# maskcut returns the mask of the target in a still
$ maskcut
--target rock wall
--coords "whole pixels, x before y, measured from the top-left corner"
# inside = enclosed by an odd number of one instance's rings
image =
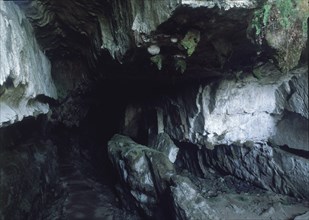
[[[184,177],[177,175],[174,166],[168,158],[168,155],[156,149],[138,144],[128,137],[120,135],[116,135],[108,142],[108,153],[114,167],[117,171],[123,185],[122,195],[124,199],[123,204],[132,203],[149,217],[154,217],[158,219],[161,217],[173,219],[219,219],[215,214],[216,212],[210,208],[189,178]],[[172,142],[168,136],[161,136],[156,139],[165,142],[167,147]],[[166,206],[161,208],[162,204]]]
[[[36,140],[30,139],[25,139],[28,133],[27,131],[21,129],[26,127],[15,125],[4,131],[2,127],[0,131],[1,142],[0,155],[0,220],[15,219],[44,219],[42,209],[46,206],[51,198],[54,198],[56,192],[55,185],[57,183],[58,173],[58,165],[56,151],[57,153],[56,146],[49,140],[40,140],[36,136]],[[34,124],[30,123],[31,129],[34,133],[35,131]],[[4,150],[2,145],[6,145]],[[2,140],[4,136],[6,140]]]
[[[164,132],[168,134],[172,139],[177,141],[182,165],[199,176],[204,176],[203,171],[208,167],[212,167],[224,173],[231,174],[266,189],[285,194],[309,198],[309,192],[304,189],[309,182],[308,169],[308,160],[309,144],[308,133],[309,129],[308,122],[308,71],[306,67],[302,67],[283,75],[271,64],[266,64],[254,70],[264,77],[259,78],[243,73],[234,78],[220,80],[210,83],[201,83],[188,87],[182,87],[177,91],[159,98],[153,106],[133,105],[127,107],[131,111],[126,111],[124,133],[133,137],[138,137],[138,133],[146,129],[149,135],[150,143],[154,135]],[[134,133],[129,132],[134,127]],[[279,150],[283,146],[285,150]],[[289,149],[290,153],[284,151]],[[190,144],[185,146],[185,142]]]
[[[302,211],[289,212],[290,205],[284,205],[287,198],[291,201],[291,197],[276,194],[262,190],[238,179],[249,177],[254,184],[278,192],[296,196],[305,206],[306,201],[299,198],[309,199],[307,187],[309,179],[308,172],[308,160],[288,154],[279,150],[274,150],[270,147],[265,145],[257,145],[253,147],[221,146],[212,151],[208,149],[200,149],[192,144],[187,151],[183,151],[183,144],[176,143],[181,149],[175,165],[168,158],[167,148],[173,149],[175,145],[166,133],[162,133],[153,139],[152,145],[148,147],[134,142],[131,138],[117,134],[108,142],[108,154],[120,179],[121,187],[117,186],[121,199],[122,204],[127,207],[131,205],[138,207],[141,212],[154,219],[174,219],[181,220],[190,219],[194,220],[205,219],[217,220],[222,219],[267,219],[274,218],[283,219],[289,216],[302,216],[308,207],[304,207]],[[208,167],[211,163],[218,170],[233,173],[237,178],[230,175],[220,176],[212,168]],[[187,167],[193,174],[179,168],[179,161],[186,163]],[[198,178],[199,172],[203,174],[203,178]]]
[[[309,162],[308,157],[299,156],[270,146],[266,144],[255,144],[240,146],[232,145],[216,146],[214,150],[205,149],[199,149],[195,146],[184,146],[180,147],[182,153],[179,157],[183,167],[189,170],[196,175],[203,177],[207,176],[207,170],[209,166],[226,174],[231,174],[236,177],[250,182],[262,188],[278,193],[308,199],[309,197],[309,191],[307,186],[309,183]]]
[[[49,105],[40,101],[48,97],[56,99],[57,93],[51,75],[51,66],[49,61],[40,48],[34,36],[34,32],[28,20],[18,6],[12,1],[0,1],[0,29],[1,33],[0,50],[0,168],[0,219],[42,219],[44,214],[41,210],[47,203],[47,201],[51,195],[50,191],[57,179],[57,169],[56,148],[49,140],[42,140],[42,136],[44,132],[44,126],[37,127],[34,118],[30,119],[25,119],[29,116],[35,116],[48,113],[49,109]]]
[[[290,148],[309,151],[308,140],[308,73],[306,67],[299,68],[287,74],[282,74],[269,63],[253,71],[259,72],[263,76],[260,80],[249,74],[244,73],[237,79],[225,79],[217,82],[201,84],[193,86],[180,88],[176,95],[168,95],[156,102],[159,103],[148,111],[149,118],[155,118],[155,121],[149,122],[148,127],[150,126],[150,133],[166,132],[174,139],[181,141],[188,142],[211,149],[214,146],[222,144],[228,145],[236,143],[241,144],[248,142],[253,142],[253,143],[270,141],[277,145],[286,145]],[[130,113],[126,119],[126,123],[132,127],[137,125],[130,124],[143,114],[147,114],[140,110],[134,115],[131,108]]]
[[[52,98],[57,98],[56,90],[51,77],[51,69],[50,62],[41,50],[34,36],[32,27],[26,18],[24,14],[14,2],[10,1],[0,1],[0,28],[1,32],[0,53],[0,64],[1,62],[0,72],[0,127],[19,121],[28,116],[35,116],[49,111],[48,105],[37,100],[37,96],[46,96]]]

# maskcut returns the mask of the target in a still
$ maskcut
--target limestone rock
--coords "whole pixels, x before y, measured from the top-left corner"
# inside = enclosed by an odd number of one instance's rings
[[[307,212],[302,215],[300,215],[294,218],[294,220],[304,220],[309,219],[309,212]]]
[[[108,143],[108,154],[122,181],[129,192],[134,199],[136,206],[140,208],[149,216],[153,216],[159,200],[161,193],[167,189],[170,178],[175,172],[173,164],[169,160],[162,152],[138,144],[128,137],[120,135],[114,135],[112,139]]]
[[[177,157],[177,156],[179,149],[170,138],[169,135],[165,134],[166,133],[161,133],[155,136],[156,137],[151,138],[150,142],[148,145],[153,148],[164,153],[169,159],[172,163],[174,163]]]
[[[296,196],[296,197],[308,199],[309,197],[309,191],[308,187],[309,181],[309,160],[305,158],[298,156],[292,154],[279,149],[275,149],[265,144],[258,144],[248,143],[243,146],[238,146],[234,145],[230,146],[216,146],[214,150],[204,149],[199,149],[201,150],[186,148],[183,151],[181,160],[187,169],[194,173],[198,173],[200,169],[203,172],[198,175],[207,175],[207,167],[211,166],[216,169],[250,182],[262,188],[283,194]]]
[[[141,0],[123,1],[119,0],[95,1],[64,2],[40,0],[34,0],[24,4],[24,10],[36,29],[37,37],[50,57],[56,57],[60,54],[65,57],[78,53],[82,55],[91,67],[96,66],[102,52],[107,52],[115,59],[122,63],[126,62],[127,55],[134,51],[134,56],[129,55],[129,60],[134,60],[137,53],[143,51],[140,55],[145,53],[150,45],[157,45],[156,50],[152,50],[151,54],[158,54],[158,48],[162,48],[160,54],[167,57],[167,61],[177,55],[183,55],[183,48],[179,44],[185,35],[178,33],[185,32],[194,27],[201,31],[201,44],[197,45],[198,55],[190,52],[199,64],[186,62],[189,72],[198,72],[204,75],[212,74],[199,67],[201,65],[207,68],[230,67],[237,68],[241,65],[245,65],[260,58],[257,52],[273,59],[282,70],[290,70],[297,65],[306,41],[306,23],[308,7],[305,0],[280,0],[276,1],[244,0],[239,1],[227,0],[177,0],[155,1]],[[210,49],[218,41],[227,43],[221,44],[221,51],[217,47]],[[170,45],[170,39],[180,39],[176,42]],[[250,41],[245,33],[247,28],[250,36]],[[265,46],[275,53],[262,49]],[[227,51],[225,45],[231,46]],[[229,64],[228,60],[236,61]],[[211,61],[206,65],[205,60]],[[46,30],[53,30],[47,34]],[[137,52],[135,48],[141,48]],[[74,38],[70,37],[74,34]]]
[[[264,1],[262,7],[255,11],[253,18],[249,27],[254,29],[253,39],[254,37],[257,44],[266,46],[277,52],[273,56],[273,58],[276,62],[279,68],[284,72],[286,72],[292,69],[298,65],[302,51],[305,47],[307,39],[307,32],[308,26],[307,22],[309,6],[305,0],[279,0],[275,1],[270,0]]]
[[[225,10],[228,10],[232,8],[252,8],[256,6],[257,2],[258,1],[252,0],[234,1],[226,0],[212,1],[203,0],[205,1],[195,0],[182,0],[182,4],[185,5],[187,5],[191,7],[205,7],[212,8],[216,6]]]
[[[21,146],[14,146],[17,148],[14,151],[10,150],[1,150],[0,155],[0,219],[21,219],[25,218],[30,219],[41,219],[37,217],[41,214],[41,210],[45,204],[50,192],[48,190],[55,186],[57,175],[57,170],[58,166],[56,156],[56,147],[49,141],[41,142],[24,144]]]
[[[0,17],[1,40],[0,45],[0,62],[1,64],[0,71],[0,126],[11,124],[17,121],[21,121],[25,117],[49,112],[49,105],[42,103],[38,100],[38,96],[45,96],[57,99],[56,90],[51,77],[51,67],[48,59],[40,49],[34,37],[33,30],[30,24],[23,13],[13,1],[1,1],[0,6],[1,10]]]
[[[207,205],[207,199],[203,198],[199,191],[190,180],[189,178],[177,175],[173,175],[172,180],[174,186],[171,186],[171,192],[173,200],[173,204],[177,220],[195,220],[204,219],[215,220],[219,220],[219,218],[214,210]]]
[[[259,80],[249,75],[246,76],[242,79],[227,79],[207,84],[203,84],[193,87],[184,87],[178,95],[167,97],[157,104],[154,109],[160,117],[148,123],[153,127],[152,123],[171,136],[171,138],[211,148],[216,145],[224,144],[229,145],[234,143],[259,142],[273,141],[277,145],[286,145],[291,148],[300,149],[308,151],[308,91],[307,68],[303,67],[291,72],[285,76],[268,63],[256,70],[262,73],[264,77]],[[148,115],[145,112],[134,115],[146,115]]]

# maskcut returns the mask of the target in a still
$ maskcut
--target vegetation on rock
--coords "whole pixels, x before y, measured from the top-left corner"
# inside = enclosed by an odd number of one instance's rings
[[[267,1],[262,7],[262,8],[255,11],[251,23],[251,28],[254,30],[256,43],[261,45],[267,43],[267,45],[276,51],[274,57],[277,64],[281,71],[286,72],[297,65],[304,46],[307,39],[307,20],[309,13],[307,0],[276,0],[274,1]]]
[[[159,54],[154,56],[153,56],[149,59],[157,66],[158,70],[161,70],[162,68],[162,64],[163,56]]]
[[[187,51],[188,56],[191,56],[195,50],[197,46],[200,39],[200,32],[196,30],[190,30],[185,36],[180,43]]]

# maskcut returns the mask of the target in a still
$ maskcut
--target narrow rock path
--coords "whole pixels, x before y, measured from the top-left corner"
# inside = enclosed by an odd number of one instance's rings
[[[71,156],[60,162],[60,185],[61,195],[53,204],[50,208],[46,217],[49,220],[72,220],[76,219],[85,220],[137,220],[141,218],[120,208],[112,189],[109,185],[98,182],[89,172],[85,172],[84,168],[89,169],[88,165],[83,166],[82,162],[73,156]]]

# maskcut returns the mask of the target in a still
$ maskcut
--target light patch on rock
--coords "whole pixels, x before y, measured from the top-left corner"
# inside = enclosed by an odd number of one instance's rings
[[[147,50],[149,53],[149,54],[154,55],[158,55],[160,52],[160,47],[156,45],[152,45],[148,47]]]
[[[177,43],[178,41],[178,39],[176,38],[170,38],[170,41],[173,43]]]
[[[176,160],[177,156],[179,149],[180,148],[172,148],[169,153],[168,156],[169,159],[173,164]]]
[[[308,151],[308,120],[308,80],[304,79],[307,75],[307,68],[302,67],[287,74],[282,74],[269,63],[262,66],[260,70],[264,77],[259,80],[249,75],[240,80],[232,79],[225,79],[218,82],[207,84],[202,84],[193,88],[189,88],[175,98],[172,97],[155,108],[164,109],[163,114],[167,116],[164,122],[164,132],[170,135],[174,139],[188,141],[199,146],[206,146],[210,148],[216,145],[225,144],[229,145],[235,143],[244,143],[248,141],[257,142],[266,142],[271,140],[278,145],[287,145],[292,148],[306,150]],[[173,118],[179,117],[182,120],[176,122]],[[165,108],[171,105],[175,108]],[[190,99],[186,98],[190,94]],[[268,74],[270,70],[272,74]]]
[[[152,179],[151,173],[150,172],[148,173],[143,177],[145,177],[144,180],[144,184],[147,185],[151,186],[152,188],[154,185]]]
[[[294,220],[308,220],[309,218],[309,211],[307,211],[307,212],[294,218]]]
[[[148,200],[148,196],[142,193],[131,190],[131,193],[134,197],[136,199],[142,203],[146,203]]]
[[[144,170],[145,162],[145,158],[146,157],[142,156],[137,160],[139,161],[135,162],[134,169],[139,173],[143,171]]]
[[[203,7],[212,8],[216,6],[225,10],[228,10],[232,8],[252,8],[256,7],[257,2],[254,0],[212,0],[208,1],[204,0],[182,0],[182,4],[185,5],[195,8],[198,7]]]
[[[1,32],[0,51],[0,87],[4,87],[4,91],[0,96],[0,126],[7,125],[19,121],[28,116],[35,116],[39,114],[46,114],[49,110],[48,105],[41,103],[35,99],[38,95],[42,95],[57,99],[57,93],[51,77],[51,66],[49,61],[42,51],[41,51],[33,33],[33,29],[23,13],[14,2],[1,1],[0,6],[2,13],[0,13],[0,28]]]

